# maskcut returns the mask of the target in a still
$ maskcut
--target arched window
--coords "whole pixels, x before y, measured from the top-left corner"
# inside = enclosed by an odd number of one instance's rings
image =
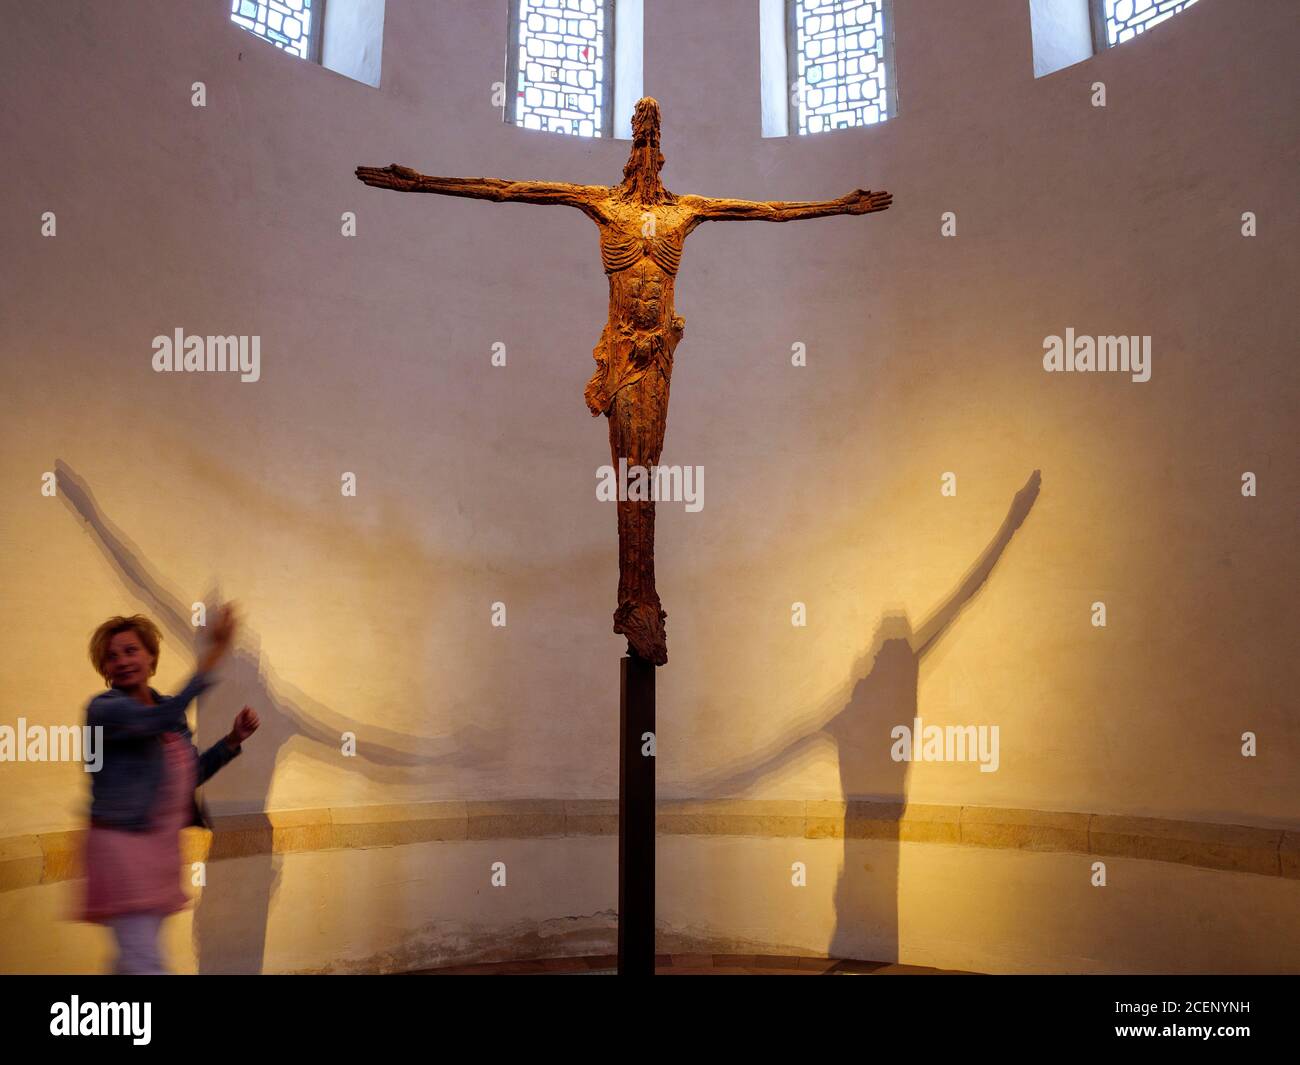
[[[379,87],[382,60],[385,0],[262,0],[229,0],[231,21],[283,51],[372,86]]]
[[[1095,46],[1097,50],[1124,42],[1166,20],[1197,1],[1195,0],[1090,0],[1094,31]]]
[[[590,137],[612,137],[614,28],[614,0],[510,0],[505,113],[505,120],[527,128]]]
[[[1035,77],[1040,77],[1089,58],[1107,48],[1126,41],[1165,21],[1197,0],[1030,0],[1030,9]]]
[[[231,20],[281,49],[301,58],[319,63],[322,35],[317,16],[320,5],[313,0],[231,0]]]
[[[803,134],[881,123],[896,113],[892,39],[892,0],[786,0],[786,41],[788,68],[789,132]]]

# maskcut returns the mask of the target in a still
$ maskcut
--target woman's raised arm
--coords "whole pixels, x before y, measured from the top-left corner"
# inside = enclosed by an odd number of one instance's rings
[[[216,682],[209,673],[196,671],[180,692],[149,707],[124,691],[116,689],[98,694],[87,707],[86,723],[91,727],[102,727],[104,741],[135,737],[145,737],[169,731],[184,721],[184,715],[190,701]]]

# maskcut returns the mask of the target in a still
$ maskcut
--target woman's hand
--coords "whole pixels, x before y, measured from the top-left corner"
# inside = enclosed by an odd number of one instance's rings
[[[235,614],[233,603],[227,603],[221,607],[212,635],[214,647],[220,647],[223,651],[229,648],[238,625],[238,620]]]
[[[230,648],[239,623],[232,603],[227,603],[221,607],[212,629],[212,642],[200,661],[198,668],[200,672],[208,672],[223,658]]]
[[[236,748],[259,727],[260,721],[256,711],[246,705],[235,717],[230,734],[226,738],[226,742],[232,749]]]

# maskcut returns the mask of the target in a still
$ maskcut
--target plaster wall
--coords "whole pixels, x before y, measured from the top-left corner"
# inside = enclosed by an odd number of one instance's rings
[[[895,7],[899,116],[883,125],[804,139],[761,137],[758,4],[744,0],[645,0],[644,88],[663,108],[664,181],[674,191],[768,200],[834,198],[861,186],[895,193],[888,213],[777,225],[705,223],[688,239],[676,290],[684,319],[663,462],[705,467],[705,508],[659,505],[657,555],[671,659],[658,676],[659,795],[842,799],[847,795],[1296,827],[1295,468],[1296,12],[1289,0],[1204,0],[1140,39],[1036,80],[1025,0],[899,0]],[[264,727],[206,792],[214,812],[475,798],[603,798],[617,794],[616,521],[593,489],[609,444],[581,401],[608,301],[593,225],[577,211],[381,192],[358,184],[352,168],[396,161],[431,174],[616,183],[629,145],[549,136],[503,123],[489,101],[503,64],[505,3],[387,1],[380,88],[292,59],[227,22],[223,3],[3,4],[0,135],[9,164],[0,223],[0,351],[7,371],[0,469],[0,578],[5,588],[0,721],[75,725],[100,683],[85,657],[88,635],[106,615],[144,611],[166,626],[158,688],[177,691],[192,665],[190,603],[235,597],[248,620],[238,651],[195,714],[201,743],[216,741],[245,702],[258,707]],[[897,953],[971,968],[1010,966],[1015,952],[989,924],[944,958],[939,896],[900,871],[860,923],[898,920]],[[0,836],[78,827],[89,787],[78,765],[0,764]],[[889,730],[917,716],[927,723],[999,725],[1000,768],[891,761]],[[175,331],[261,336],[261,379],[152,371],[152,338]],[[1043,372],[1043,340],[1065,332],[1151,336],[1152,378]],[[1042,469],[1042,494],[985,582],[924,656],[906,638],[955,594],[1033,468]],[[720,851],[694,917],[684,872],[660,874],[662,912],[737,938],[757,926],[744,906],[715,906],[734,887],[745,842]],[[1125,908],[1105,935],[1117,968],[1173,957],[1185,929]],[[573,849],[549,898],[556,918],[608,909],[591,886],[611,862],[608,839]],[[322,943],[367,958],[393,938],[270,922],[284,970],[317,965]],[[1047,862],[1037,911],[1050,928],[1078,877],[1043,855],[977,860]],[[442,917],[394,887],[373,920],[411,929]],[[769,929],[774,942],[831,942],[825,908]],[[1265,968],[1288,940],[1262,935],[1228,961]],[[1177,871],[1209,906],[1219,873]],[[1064,935],[1028,965],[1092,950]],[[1296,882],[1286,881],[1270,903],[1296,914]],[[1231,936],[1226,900],[1203,934]],[[342,732],[356,732],[362,757],[340,757]],[[61,955],[72,968],[95,957],[87,945]],[[1240,756],[1244,731],[1259,736],[1258,757]],[[339,235],[344,211],[357,212],[357,237]],[[1241,236],[1242,212],[1257,214],[1258,236]],[[57,237],[40,236],[44,211],[56,212]],[[190,106],[193,82],[206,83],[207,107]],[[1258,496],[1241,496],[1244,471],[1258,475]],[[790,625],[793,602],[807,604],[807,627]],[[939,235],[945,211],[956,212],[957,237]],[[59,472],[59,496],[40,494],[48,471]],[[357,497],[340,495],[343,473],[357,474]],[[506,628],[489,624],[495,601],[508,607]]]

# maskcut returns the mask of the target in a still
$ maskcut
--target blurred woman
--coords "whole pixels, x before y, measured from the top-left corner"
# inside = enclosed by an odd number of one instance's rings
[[[241,752],[241,743],[259,727],[257,713],[246,705],[235,718],[230,734],[200,754],[194,745],[185,714],[189,702],[216,682],[211,672],[229,650],[238,622],[227,604],[214,625],[212,643],[182,691],[166,698],[147,684],[158,668],[161,634],[154,622],[142,615],[112,617],[97,628],[90,641],[90,658],[110,690],[93,698],[87,709],[87,725],[102,728],[103,763],[92,776],[92,800],[85,852],[86,890],[80,919],[107,925],[114,933],[118,949],[116,974],[164,974],[158,942],[162,919],[188,905],[180,884],[180,829],[193,825],[211,827],[194,790]]]

